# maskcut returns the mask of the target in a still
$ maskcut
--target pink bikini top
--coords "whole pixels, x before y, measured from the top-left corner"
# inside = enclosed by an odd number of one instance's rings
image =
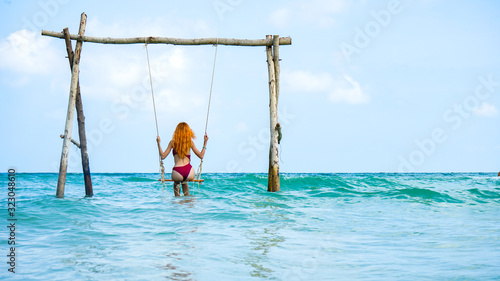
[[[178,154],[174,148],[173,151],[173,155],[177,155]],[[190,160],[190,154],[186,154],[188,155],[184,155]]]

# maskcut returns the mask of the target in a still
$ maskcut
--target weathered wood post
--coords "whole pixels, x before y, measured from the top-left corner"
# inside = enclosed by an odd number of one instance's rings
[[[276,103],[277,105],[279,100],[280,80],[280,66],[279,51],[280,39],[279,35],[274,35],[273,38],[273,56],[275,69],[276,89]]]
[[[64,135],[62,152],[61,157],[58,181],[56,195],[59,198],[63,198],[66,178],[68,159],[72,129],[73,121],[73,117],[75,108],[77,88],[79,79],[79,64],[81,53],[82,45],[82,41],[78,40],[76,45],[75,50],[72,69],[72,74],[68,107]],[[83,36],[85,32],[86,22],[87,18],[85,13],[81,13],[81,18],[78,36]]]
[[[87,197],[93,197],[93,191],[90,171],[85,129],[85,117],[83,111],[83,106],[82,102],[79,81],[77,86],[76,101],[76,106],[78,126],[80,144],[78,147],[80,148],[85,187],[85,193]],[[72,70],[73,64],[74,55],[71,42],[70,35],[68,28],[64,28],[63,32],[65,40],[69,63]]]
[[[280,191],[279,165],[278,136],[277,125],[278,127],[278,114],[277,110],[278,96],[278,79],[276,74],[279,73],[279,50],[277,50],[279,45],[279,36],[266,35],[266,39],[272,42],[274,44],[267,45],[266,48],[268,67],[269,79],[270,113],[270,152],[269,161],[268,184],[268,191],[273,192]],[[273,48],[274,52],[274,57],[273,54]]]

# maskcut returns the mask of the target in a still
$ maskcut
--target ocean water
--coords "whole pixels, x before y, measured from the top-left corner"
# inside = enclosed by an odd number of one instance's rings
[[[171,183],[166,191],[162,190],[157,174],[92,174],[95,197],[85,198],[82,174],[68,174],[64,200],[55,198],[57,174],[16,174],[15,273],[8,272],[9,237],[7,204],[8,184],[7,174],[0,174],[2,225],[0,233],[1,280],[500,280],[500,178],[490,173],[455,173],[451,174],[281,174],[281,193],[267,193],[267,174],[205,174],[205,181],[193,196],[174,198]]]

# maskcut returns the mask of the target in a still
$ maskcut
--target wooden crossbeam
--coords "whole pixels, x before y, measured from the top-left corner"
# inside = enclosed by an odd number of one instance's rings
[[[84,42],[88,42],[106,44],[160,44],[183,45],[212,45],[216,44],[220,45],[241,46],[273,46],[273,39],[244,39],[222,38],[210,38],[188,39],[180,38],[158,37],[143,37],[121,38],[100,37],[82,36],[75,34],[70,34],[70,39]],[[57,38],[64,38],[64,34],[60,32],[42,30],[42,35]],[[291,37],[279,37],[279,45],[291,45]]]

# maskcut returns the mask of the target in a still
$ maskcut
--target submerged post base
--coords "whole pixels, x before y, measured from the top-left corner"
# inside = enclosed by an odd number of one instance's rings
[[[280,185],[279,170],[279,166],[269,167],[268,184],[268,192],[275,192],[280,191]]]

